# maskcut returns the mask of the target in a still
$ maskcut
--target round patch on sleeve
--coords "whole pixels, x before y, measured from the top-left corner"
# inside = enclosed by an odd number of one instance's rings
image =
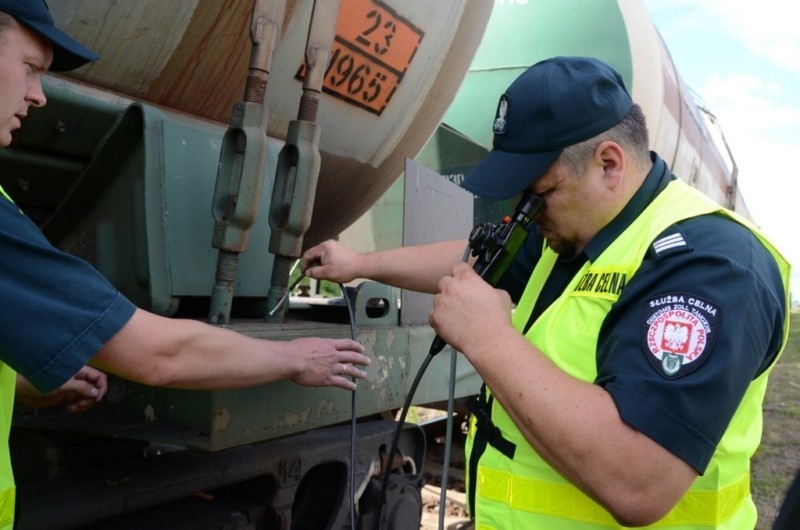
[[[681,377],[699,368],[709,356],[715,342],[722,310],[715,304],[686,293],[671,293],[649,299],[645,304],[643,313],[642,332],[646,357],[660,374],[668,379]]]

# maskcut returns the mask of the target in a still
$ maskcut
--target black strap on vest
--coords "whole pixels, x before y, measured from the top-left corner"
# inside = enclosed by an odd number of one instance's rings
[[[503,437],[502,433],[499,428],[494,425],[491,418],[491,409],[494,397],[490,396],[488,402],[484,401],[483,397],[484,393],[468,398],[464,405],[476,418],[477,433],[485,439],[493,447],[509,459],[513,459],[515,454],[516,445]]]
[[[469,464],[469,479],[468,504],[473,518],[475,513],[475,504],[478,462],[489,444],[509,459],[513,459],[517,446],[503,437],[499,428],[494,425],[491,419],[491,411],[493,400],[493,395],[486,400],[486,387],[484,383],[479,394],[471,397],[464,402],[464,406],[473,414],[476,420],[476,431],[473,441]]]

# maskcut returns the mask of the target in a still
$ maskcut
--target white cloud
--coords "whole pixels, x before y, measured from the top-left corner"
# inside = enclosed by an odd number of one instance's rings
[[[713,73],[708,76],[704,85],[699,88],[698,92],[706,103],[720,119],[727,134],[734,133],[744,136],[750,136],[759,132],[766,132],[791,126],[800,127],[800,108],[783,99],[784,91],[780,83],[766,80],[751,74],[736,72]]]
[[[800,171],[791,161],[800,150],[800,107],[794,106],[780,97],[782,93],[780,85],[749,74],[731,72],[711,74],[699,90],[716,115],[728,141],[739,169],[739,185],[747,205],[757,224],[761,226],[800,272],[800,247],[797,242],[796,225],[791,219],[798,207],[798,195],[790,191],[800,179]],[[794,284],[793,289],[795,296],[800,296],[800,285]]]
[[[681,12],[680,18],[671,21],[670,26],[660,28],[667,39],[670,34],[700,31],[712,31],[719,32],[742,43],[750,54],[761,58],[778,67],[800,74],[800,32],[797,28],[797,10],[795,0],[759,0],[756,4],[751,0],[643,0],[650,13],[663,12]]]
[[[800,301],[800,240],[797,236],[795,219],[800,203],[800,195],[793,191],[800,180],[800,168],[793,162],[800,149],[800,74],[800,33],[797,29],[796,7],[793,0],[696,0],[643,0],[669,47],[673,44],[683,53],[677,63],[682,75],[704,105],[717,117],[738,166],[739,188],[755,221],[793,264],[793,298]],[[684,45],[698,35],[707,36],[701,49],[688,49]],[[731,57],[731,49],[742,55]],[[695,77],[687,80],[687,71]]]
[[[750,0],[685,0],[679,3],[687,11],[682,23],[682,29],[687,29],[689,24],[696,29],[702,28],[721,31],[743,43],[749,52],[758,57],[762,57],[776,66],[800,74],[800,33],[797,29],[796,4],[791,0],[760,0],[756,4]],[[655,8],[665,7],[664,2],[651,1],[646,4]]]
[[[786,39],[766,43],[764,46],[764,56],[768,58],[777,67],[800,73],[800,48],[799,43]]]

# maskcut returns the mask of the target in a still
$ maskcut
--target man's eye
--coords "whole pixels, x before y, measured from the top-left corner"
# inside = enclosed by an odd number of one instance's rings
[[[38,72],[43,72],[45,69],[38,64],[27,62],[25,63],[28,73],[33,74],[40,73]]]

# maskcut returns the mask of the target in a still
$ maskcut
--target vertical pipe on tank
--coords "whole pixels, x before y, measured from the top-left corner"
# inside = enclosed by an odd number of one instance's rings
[[[214,286],[212,290],[209,314],[209,322],[216,324],[227,324],[230,318],[239,254],[247,249],[250,229],[258,216],[267,164],[267,132],[268,111],[264,104],[267,84],[272,58],[282,24],[285,8],[285,0],[255,0],[250,29],[252,48],[243,101],[234,105],[230,125],[223,138],[212,206],[215,225],[211,244],[219,250]]]
[[[271,230],[269,249],[276,256],[267,303],[267,308],[276,308],[265,314],[265,321],[282,323],[288,303],[279,305],[288,288],[291,265],[301,255],[303,238],[310,225],[320,166],[319,140],[321,127],[316,123],[319,100],[335,34],[340,2],[336,0],[326,0],[322,2],[314,2],[306,47],[303,87],[298,113],[298,119],[291,122],[288,127],[285,144],[279,153],[269,215],[269,222]]]
[[[742,212],[741,206],[737,204],[738,192],[738,165],[737,165],[731,149],[716,116],[710,111],[704,107],[698,106],[698,110],[706,116],[711,125],[713,125],[725,150],[730,166],[729,170],[730,174],[729,186],[724,190],[726,199],[723,205],[727,208],[746,216],[747,212]]]

